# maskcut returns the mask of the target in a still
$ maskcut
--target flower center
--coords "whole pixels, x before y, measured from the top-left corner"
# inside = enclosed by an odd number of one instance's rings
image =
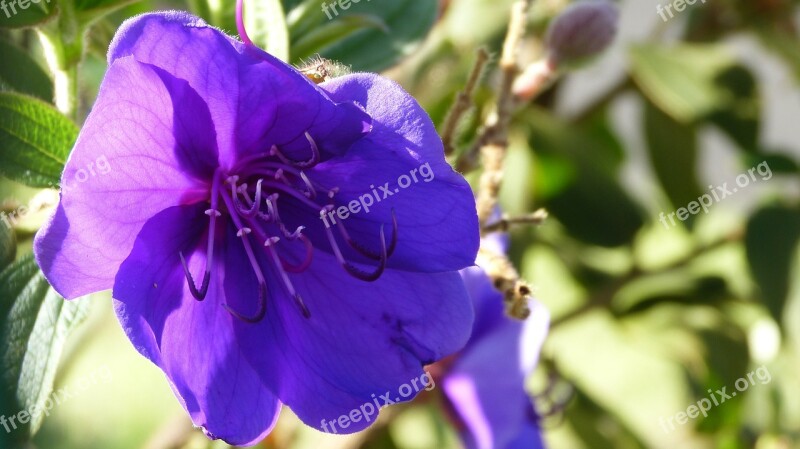
[[[294,286],[291,275],[302,273],[311,266],[314,249],[312,242],[305,234],[305,225],[290,231],[281,218],[279,205],[288,202],[307,208],[323,216],[334,209],[338,187],[326,188],[312,181],[304,171],[320,163],[320,152],[312,137],[305,132],[311,155],[304,161],[291,160],[274,144],[268,153],[253,155],[238,162],[228,175],[218,170],[214,175],[210,200],[211,206],[205,213],[210,217],[207,253],[207,264],[201,287],[197,287],[181,252],[180,256],[191,294],[199,301],[204,300],[208,290],[213,259],[217,219],[226,215],[236,227],[237,233],[259,285],[257,310],[252,316],[235,310],[227,304],[222,305],[230,314],[243,321],[253,323],[261,322],[266,314],[268,293],[267,282],[254,246],[261,247],[280,279],[282,287],[293,300],[306,318],[310,318],[310,312]],[[387,260],[396,249],[398,225],[392,210],[392,237],[387,247],[383,224],[380,229],[380,251],[371,250],[351,238],[344,224],[338,223],[340,238],[356,253],[378,264],[370,271],[361,269],[346,259],[332,230],[326,226],[325,233],[334,255],[347,273],[356,278],[369,282],[377,280],[385,269]],[[279,245],[299,245],[304,246],[304,256],[301,262],[293,264],[282,255]]]

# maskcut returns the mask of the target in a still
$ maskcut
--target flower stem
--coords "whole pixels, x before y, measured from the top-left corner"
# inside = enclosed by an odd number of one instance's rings
[[[61,112],[74,121],[78,122],[78,67],[83,55],[83,28],[77,20],[72,1],[59,1],[60,14],[57,20],[38,28],[38,34],[43,47],[47,63],[54,77],[55,97],[55,105]]]

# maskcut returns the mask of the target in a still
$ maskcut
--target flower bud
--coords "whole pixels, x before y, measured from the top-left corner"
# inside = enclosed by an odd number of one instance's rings
[[[559,68],[569,68],[580,64],[604,51],[612,42],[615,36],[619,18],[619,14],[615,5],[606,0],[581,0],[567,7],[551,24],[547,32],[546,43],[552,63]]]

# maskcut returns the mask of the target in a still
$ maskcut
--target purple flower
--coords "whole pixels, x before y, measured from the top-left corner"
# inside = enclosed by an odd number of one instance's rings
[[[458,270],[473,263],[479,242],[475,204],[468,184],[444,161],[442,144],[429,118],[413,98],[392,82],[370,73],[345,76],[317,86],[298,71],[253,46],[243,44],[187,14],[170,12],[139,16],[123,24],[109,47],[107,75],[63,173],[64,182],[74,186],[62,195],[57,211],[36,237],[35,251],[40,266],[56,290],[68,299],[112,288],[118,318],[135,348],[163,370],[185,409],[210,437],[241,445],[256,443],[271,430],[284,403],[306,423],[316,428],[423,374],[422,367],[460,349],[468,338],[474,314]],[[363,195],[373,195],[375,205],[327,227],[320,216],[355,202]],[[67,182],[99,156],[107,157],[111,172],[79,184]],[[414,172],[425,163],[433,175],[400,191],[378,189]],[[336,430],[346,434],[366,428],[375,417],[363,416]]]
[[[442,384],[448,409],[467,449],[538,449],[544,447],[531,399],[524,386],[526,379],[534,369],[549,326],[549,312],[536,301],[530,300],[531,316],[524,322],[510,318],[505,314],[502,294],[494,288],[488,275],[479,267],[468,267],[461,272],[474,305],[476,319],[470,340],[460,353],[433,366],[443,370],[440,380]],[[504,249],[499,241],[490,237],[484,242],[502,253]],[[478,265],[484,263],[479,256]]]

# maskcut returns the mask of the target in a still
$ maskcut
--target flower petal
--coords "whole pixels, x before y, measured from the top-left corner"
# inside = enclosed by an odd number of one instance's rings
[[[108,56],[109,64],[121,57],[132,55],[136,60],[154,65],[189,83],[209,106],[216,129],[222,167],[231,168],[237,159],[254,152],[267,153],[273,144],[279,145],[285,154],[298,160],[308,159],[309,144],[305,136],[306,131],[316,140],[324,159],[343,152],[369,130],[370,118],[351,102],[338,106],[307,78],[286,64],[256,48],[246,46],[207,24],[201,19],[186,13],[171,11],[146,14],[130,19],[121,26],[110,46]]]
[[[310,318],[304,318],[273,272],[267,318],[257,325],[241,323],[236,327],[240,344],[272,390],[308,425],[330,432],[324,425],[376,401],[382,406],[381,396],[388,394],[389,399],[407,401],[424,388],[422,367],[457,351],[467,341],[473,320],[472,309],[458,273],[422,274],[387,271],[375,282],[369,284],[346,275],[332,256],[317,252],[310,268],[296,278],[295,284],[310,312]],[[372,415],[368,421],[361,415],[358,421],[336,429],[336,433],[352,433],[366,428],[377,415]],[[410,389],[401,391],[404,384]]]
[[[353,101],[363,105],[373,119],[373,131],[354,145],[343,157],[330,160],[309,171],[309,177],[320,184],[340,188],[334,199],[338,209],[354,201],[361,210],[342,221],[352,236],[358,236],[362,242],[378,242],[380,226],[384,225],[388,236],[391,228],[393,210],[396,215],[399,228],[397,249],[389,260],[389,267],[411,271],[431,272],[457,270],[473,264],[479,244],[478,224],[474,198],[469,186],[462,176],[453,170],[444,158],[443,145],[430,119],[416,101],[397,84],[376,75],[357,74],[335,79],[322,85],[336,101]],[[320,239],[314,243],[325,248],[325,242]],[[374,203],[368,210],[362,207],[368,202]],[[372,249],[378,249],[377,243],[371,243]]]
[[[59,293],[68,299],[110,288],[120,264],[131,251],[136,237],[146,220],[168,207],[204,200],[209,187],[201,178],[212,170],[216,158],[215,137],[208,110],[195,92],[182,82],[157,69],[127,58],[118,60],[109,68],[92,111],[88,117],[67,163],[61,180],[61,201],[57,211],[37,234],[35,242],[36,257],[46,277]]]
[[[464,277],[475,306],[477,319],[475,329],[469,343],[461,353],[443,381],[445,394],[465,427],[461,435],[469,449],[484,449],[517,447],[534,448],[541,447],[541,437],[530,429],[537,429],[536,417],[531,400],[524,387],[527,376],[534,370],[548,326],[549,316],[545,308],[537,302],[531,301],[531,316],[525,323],[504,317],[502,295],[492,288],[488,276],[477,268],[472,268]]]
[[[244,357],[234,335],[233,317],[221,306],[226,300],[222,281],[227,268],[221,264],[215,266],[206,299],[200,302],[193,298],[188,288],[178,254],[182,251],[188,256],[187,264],[196,277],[205,269],[205,248],[208,218],[204,215],[203,205],[172,207],[150,220],[143,229],[130,256],[122,265],[114,287],[116,311],[123,328],[138,351],[161,368],[167,376],[175,393],[197,426],[201,426],[210,437],[222,439],[231,444],[242,445],[254,444],[266,436],[276,422],[281,405]],[[223,258],[245,257],[239,247],[219,244],[217,250]],[[252,297],[252,291],[240,290],[233,293],[241,297]]]

